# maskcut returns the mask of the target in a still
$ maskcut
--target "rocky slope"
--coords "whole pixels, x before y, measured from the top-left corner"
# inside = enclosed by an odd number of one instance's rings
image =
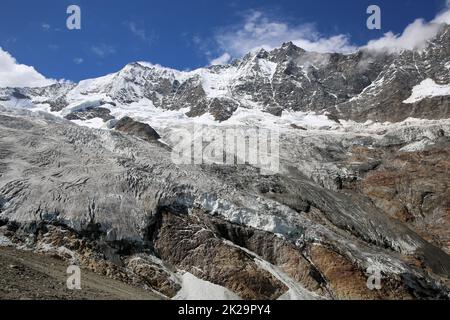
[[[68,290],[66,286],[67,276],[67,264],[64,260],[23,250],[15,250],[11,248],[0,247],[0,267],[2,271],[0,295],[0,300],[113,300],[149,300],[162,299],[162,297],[142,288],[138,288],[93,272],[85,269],[82,271],[83,279],[83,285],[82,290]]]
[[[217,286],[229,295],[247,299],[310,298],[448,298],[448,277],[450,269],[450,256],[383,211],[383,207],[358,194],[332,190],[313,182],[288,162],[281,163],[289,172],[277,175],[261,175],[259,169],[247,165],[226,167],[217,165],[177,166],[171,161],[171,150],[157,141],[146,141],[129,134],[81,127],[47,114],[3,108],[0,117],[0,131],[1,159],[0,182],[2,234],[16,243],[56,255],[124,281],[144,285],[173,298],[184,285],[185,272],[197,279]],[[382,272],[384,285],[380,291],[370,291],[366,285],[369,269],[375,267]],[[303,130],[291,130],[282,137],[283,143],[292,150],[290,139],[310,139]],[[312,137],[327,144],[338,136],[325,131]],[[392,140],[389,133],[373,141],[374,145]],[[357,145],[355,138],[346,137]]]

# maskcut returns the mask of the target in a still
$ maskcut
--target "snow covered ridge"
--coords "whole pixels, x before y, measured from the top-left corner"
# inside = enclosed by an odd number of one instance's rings
[[[167,68],[157,64],[152,64],[148,62],[138,62],[127,65],[118,75],[128,72],[134,73],[137,65],[143,67],[139,76],[145,79],[150,74],[171,81],[176,81],[181,84],[193,79],[197,79],[201,84],[203,90],[208,98],[226,97],[231,95],[230,90],[233,85],[239,84],[239,80],[256,73],[270,79],[272,79],[277,69],[277,64],[265,59],[257,59],[255,54],[250,62],[241,66],[227,65],[196,69],[191,71],[180,71],[175,69]]]
[[[440,85],[435,83],[435,81],[429,78],[428,78],[413,88],[411,97],[402,102],[409,104],[415,103],[427,98],[450,95],[450,84]],[[449,63],[446,65],[450,65]]]
[[[176,300],[241,300],[241,298],[226,288],[198,278],[190,273],[186,272],[181,276],[182,280],[182,288],[173,299]]]
[[[438,85],[430,79],[439,79],[439,83],[450,83],[450,75],[448,71],[450,53],[448,46],[450,32],[445,32],[449,27],[444,29],[422,53],[408,51],[392,54],[364,51],[348,55],[311,53],[289,43],[271,51],[259,50],[229,64],[212,66],[189,71],[181,71],[145,62],[130,63],[117,72],[102,77],[82,81],[77,84],[57,84],[44,88],[32,88],[0,89],[0,103],[5,106],[23,108],[48,112],[81,124],[97,128],[110,128],[107,122],[126,116],[148,124],[157,130],[166,126],[193,124],[222,125],[240,125],[256,127],[272,127],[302,130],[339,130],[348,119],[362,124],[368,120],[398,123],[410,118],[425,119],[450,119],[450,112],[446,106],[447,100],[421,104],[420,108],[408,108],[404,104],[417,102],[424,98],[450,94],[449,85]],[[398,92],[411,92],[411,97],[402,102],[407,96],[398,97]]]

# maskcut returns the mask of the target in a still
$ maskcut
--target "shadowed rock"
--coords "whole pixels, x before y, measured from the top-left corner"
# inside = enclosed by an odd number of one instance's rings
[[[98,108],[87,108],[83,110],[79,111],[75,111],[64,117],[69,120],[90,120],[95,118],[99,118],[101,119],[105,122],[115,119],[111,114],[111,112],[109,109],[101,107],[96,107]]]
[[[159,134],[151,127],[147,124],[142,123],[134,120],[129,117],[124,117],[116,123],[115,128],[118,131],[135,136],[144,140],[148,142],[158,141],[160,138]]]

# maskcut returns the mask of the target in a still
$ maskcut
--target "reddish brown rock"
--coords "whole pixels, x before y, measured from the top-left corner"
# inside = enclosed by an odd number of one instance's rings
[[[158,229],[154,234],[155,249],[159,256],[179,269],[187,271],[204,280],[226,287],[244,299],[259,300],[276,299],[286,292],[288,288],[268,272],[260,268],[255,262],[253,257],[239,248],[228,244],[214,234],[205,224],[201,216],[176,215],[168,212],[162,212]]]
[[[334,298],[343,300],[364,299],[411,299],[413,298],[404,287],[400,281],[389,279],[382,279],[381,286],[381,290],[370,290],[367,285],[368,278],[355,266],[343,256],[329,249],[320,245],[314,245],[309,248],[310,259],[318,269],[326,280]]]

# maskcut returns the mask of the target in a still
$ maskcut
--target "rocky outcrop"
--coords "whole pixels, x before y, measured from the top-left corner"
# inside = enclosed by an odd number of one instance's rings
[[[350,299],[368,300],[385,299],[398,299],[402,300],[414,298],[402,281],[394,279],[384,279],[381,290],[370,290],[367,285],[368,279],[366,275],[362,272],[346,258],[339,254],[319,245],[315,245],[308,248],[308,255],[311,261],[317,269],[321,271],[323,278],[334,298],[343,300]]]
[[[109,109],[101,107],[96,107],[98,108],[87,108],[83,110],[79,111],[75,111],[65,116],[66,119],[71,120],[89,120],[93,119],[98,118],[102,119],[105,122],[115,119],[111,114],[111,112]]]
[[[157,224],[157,230],[152,230],[155,250],[158,256],[180,269],[185,270],[203,279],[225,287],[234,292],[244,299],[258,300],[277,299],[289,289],[271,274],[267,271],[263,270],[254,262],[253,257],[241,249],[228,244],[202,225],[202,217],[193,215],[185,217],[179,216],[163,211]]]
[[[215,120],[220,122],[228,120],[233,114],[237,109],[239,105],[238,103],[230,99],[214,99],[210,105],[209,108],[209,112],[213,115]]]
[[[148,142],[158,141],[160,138],[159,134],[152,128],[147,124],[142,123],[134,120],[129,117],[124,117],[117,122],[114,127],[118,131],[132,135],[142,139]]]

